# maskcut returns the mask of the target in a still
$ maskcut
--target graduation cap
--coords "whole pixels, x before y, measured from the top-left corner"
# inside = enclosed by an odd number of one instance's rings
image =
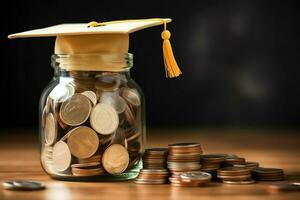
[[[12,34],[7,37],[10,39],[18,38],[41,37],[47,37],[54,36],[56,37],[54,54],[69,54],[73,55],[80,54],[114,53],[128,53],[129,45],[129,34],[138,31],[155,26],[164,25],[164,28],[161,34],[163,41],[163,51],[165,68],[167,77],[171,78],[179,76],[181,72],[174,57],[169,39],[170,39],[171,34],[167,29],[167,23],[171,22],[171,18],[152,18],[148,19],[143,19],[123,20],[104,22],[95,22],[75,24],[63,24],[40,29]]]

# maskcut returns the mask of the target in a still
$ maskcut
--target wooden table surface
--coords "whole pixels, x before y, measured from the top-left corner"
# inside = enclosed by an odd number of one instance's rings
[[[79,182],[68,182],[52,180],[42,170],[39,163],[38,146],[38,135],[32,131],[22,131],[2,130],[0,133],[0,181],[14,179],[27,179],[43,181],[47,187],[45,190],[24,192],[25,191],[13,191],[5,190],[0,185],[0,199],[31,199],[29,200],[40,199],[54,200],[63,199],[76,199],[80,200],[87,199],[99,199],[103,200],[108,199],[148,199],[152,200],[161,199],[188,200],[199,199],[216,199],[220,200],[227,199],[290,199],[300,199],[300,192],[270,192],[267,187],[273,182],[262,182],[250,185],[229,185],[218,183],[211,183],[209,186],[193,188],[181,187],[180,188],[168,185],[137,185],[130,181],[109,183],[107,182],[91,183]],[[249,161],[258,161],[262,167],[271,167],[284,168],[288,181],[296,181],[300,182],[300,131],[283,130],[279,131],[237,130],[172,129],[158,129],[156,130],[148,130],[147,147],[165,147],[168,143],[195,141],[200,142],[205,153],[232,153],[244,157]]]

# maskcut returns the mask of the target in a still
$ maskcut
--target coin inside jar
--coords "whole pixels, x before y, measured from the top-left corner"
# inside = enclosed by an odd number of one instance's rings
[[[60,109],[60,118],[64,123],[69,125],[72,126],[77,126],[83,124],[88,118],[90,114],[92,108],[90,100],[85,96],[81,94],[74,94],[74,95],[62,103],[62,105]]]
[[[126,108],[126,103],[124,99],[121,96],[114,92],[106,92],[104,93],[103,93],[100,99],[100,102],[110,105],[116,110],[119,114],[124,112]]]
[[[61,141],[60,141],[56,143],[53,148],[53,165],[56,170],[61,172],[67,170],[69,167],[71,163],[71,153],[68,146],[65,142]]]
[[[91,113],[90,119],[90,123],[94,130],[103,135],[108,135],[112,133],[118,128],[119,122],[119,118],[118,114],[115,109],[111,106],[103,103],[98,103],[93,109]]]
[[[119,174],[125,171],[129,163],[129,155],[125,147],[119,144],[114,144],[110,146],[105,150],[105,151],[102,158],[102,164],[104,168],[108,173],[113,174]]]
[[[60,83],[53,89],[49,95],[49,97],[57,103],[61,103],[67,99],[74,94],[75,90],[75,89],[72,85],[68,84]]]
[[[45,120],[45,124],[44,133],[45,141],[46,145],[52,145],[55,141],[57,137],[57,124],[53,114],[52,113],[48,113]]]
[[[98,104],[97,103],[97,96],[95,92],[91,91],[85,91],[81,93],[83,95],[89,98],[90,100],[93,104],[94,105]]]
[[[105,91],[112,91],[118,88],[121,82],[119,75],[117,74],[106,72],[105,72],[100,75],[97,75],[96,77],[95,88]]]
[[[139,95],[137,91],[137,90],[129,88],[123,88],[122,91],[122,95],[124,99],[132,105],[138,107],[136,106],[140,106],[141,103]]]
[[[71,130],[68,134],[68,145],[72,154],[73,155],[78,158],[82,159],[91,157],[97,150],[99,145],[99,139],[97,133],[92,129],[88,127],[84,126],[80,126]]]

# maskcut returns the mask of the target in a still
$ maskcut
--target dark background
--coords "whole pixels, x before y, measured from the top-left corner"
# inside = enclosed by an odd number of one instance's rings
[[[200,126],[217,127],[229,126],[240,127],[298,127],[300,123],[300,97],[298,83],[300,70],[299,65],[298,35],[296,33],[299,23],[297,19],[297,6],[290,1],[215,1],[211,0],[201,1],[127,1],[66,1],[53,0],[49,1],[9,1],[7,6],[2,6],[1,19],[1,76],[0,80],[1,102],[1,128],[18,127],[37,127],[38,122],[38,105],[39,97],[43,89],[52,77],[53,72],[50,66],[50,58],[54,48],[54,38],[43,38],[8,40],[6,36],[12,33],[64,23],[68,23],[156,17],[169,17],[174,20],[168,27],[172,33],[172,41],[174,53],[183,72],[182,76],[177,79],[166,79],[163,65],[160,34],[163,27],[156,27],[132,34],[130,50],[135,56],[132,76],[139,84],[145,93],[147,106],[147,123],[151,126],[185,126],[196,127]]]

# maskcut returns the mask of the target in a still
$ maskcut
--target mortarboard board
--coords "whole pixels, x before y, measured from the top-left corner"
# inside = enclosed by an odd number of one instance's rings
[[[152,18],[148,19],[122,20],[106,22],[95,22],[75,24],[63,24],[40,29],[33,30],[9,35],[9,39],[19,38],[40,37],[47,37],[54,36],[56,37],[54,54],[74,54],[107,53],[127,53],[129,46],[129,34],[147,28],[160,25],[164,25],[164,29],[161,35],[163,42],[163,50],[166,75],[171,78],[179,76],[181,72],[174,57],[169,39],[171,35],[169,31],[165,28],[167,23],[171,22],[171,19],[167,18]]]

